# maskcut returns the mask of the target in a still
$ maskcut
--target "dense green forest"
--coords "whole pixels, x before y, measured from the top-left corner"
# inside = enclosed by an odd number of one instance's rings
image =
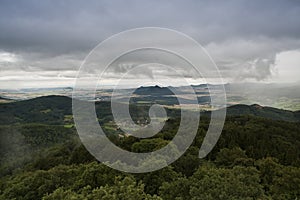
[[[294,112],[262,107],[257,105],[249,106],[238,105],[228,109],[228,114],[221,137],[212,152],[204,159],[198,159],[199,150],[209,124],[209,112],[202,117],[196,138],[186,153],[171,165],[155,172],[140,174],[123,173],[112,169],[94,159],[80,142],[73,124],[70,99],[65,97],[50,96],[30,100],[0,105],[0,199],[108,199],[221,199],[300,199],[300,133],[299,112]],[[103,103],[96,105],[99,123],[104,126],[110,140],[124,149],[135,152],[148,152],[166,145],[175,136],[180,120],[176,110],[168,110],[169,117],[162,131],[153,137],[146,139],[139,139],[131,136],[125,137],[120,137],[120,131],[113,125],[109,104]],[[137,120],[147,113],[145,107],[131,106],[131,112],[137,114],[132,117]]]

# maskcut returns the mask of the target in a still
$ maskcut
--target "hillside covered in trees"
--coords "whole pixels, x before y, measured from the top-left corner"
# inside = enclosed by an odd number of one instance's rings
[[[228,199],[295,199],[300,198],[300,133],[299,112],[286,111],[254,105],[250,106],[238,105],[228,108],[228,114],[222,134],[217,144],[211,153],[204,159],[198,159],[199,150],[209,124],[209,112],[202,117],[196,138],[186,153],[171,165],[158,171],[142,174],[132,174],[119,172],[108,167],[94,159],[80,142],[73,123],[70,98],[59,96],[49,96],[29,100],[4,104],[0,104],[0,199],[110,199]],[[161,132],[148,139],[141,139],[130,136],[120,137],[120,132],[112,122],[109,104],[102,102],[96,105],[99,122],[104,128],[110,140],[120,147],[129,151],[138,152],[149,152],[160,148],[169,143],[175,135],[180,122],[177,111],[168,109],[169,118]],[[133,105],[130,109],[134,119],[139,120],[146,116],[147,108]]]

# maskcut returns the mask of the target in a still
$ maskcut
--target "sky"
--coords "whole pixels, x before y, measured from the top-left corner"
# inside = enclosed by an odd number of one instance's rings
[[[133,28],[146,27],[162,27],[176,30],[188,35],[201,44],[207,51],[218,66],[225,81],[230,82],[299,82],[300,62],[300,1],[288,0],[230,0],[226,1],[178,0],[171,1],[161,0],[131,0],[127,1],[119,0],[108,0],[104,1],[64,0],[59,1],[45,0],[22,0],[18,1],[0,0],[0,89],[11,89],[31,87],[54,87],[73,86],[77,72],[83,60],[92,49],[102,41],[114,34]]]

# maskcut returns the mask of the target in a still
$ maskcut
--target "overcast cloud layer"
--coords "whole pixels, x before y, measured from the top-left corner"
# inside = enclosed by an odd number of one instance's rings
[[[121,31],[133,28],[154,26],[175,29],[192,37],[205,47],[216,62],[224,77],[231,81],[271,81],[282,71],[277,69],[278,55],[287,55],[282,52],[294,52],[288,55],[299,56],[300,42],[300,1],[285,0],[279,1],[244,0],[228,1],[200,1],[196,0],[178,1],[158,1],[138,0],[124,1],[120,0],[114,1],[86,1],[70,0],[55,1],[47,0],[43,1],[35,0],[19,1],[1,0],[0,11],[0,88],[13,87],[26,87],[35,86],[37,82],[44,86],[65,86],[71,84],[82,61],[89,51],[100,42],[108,37]],[[298,71],[300,62],[295,61],[294,67],[286,66],[294,73]],[[290,81],[287,74],[281,81]]]

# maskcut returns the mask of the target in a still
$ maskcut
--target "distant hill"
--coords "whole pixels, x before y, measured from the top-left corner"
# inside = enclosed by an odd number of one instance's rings
[[[300,111],[296,111],[296,112],[280,109],[275,108],[271,107],[267,107],[261,106],[257,104],[249,105],[237,104],[239,105],[234,105],[227,108],[227,115],[231,116],[244,115],[250,115],[269,119],[287,121],[300,121]]]
[[[11,99],[10,98],[2,97],[0,95],[0,103],[9,103],[15,101]]]
[[[161,95],[173,95],[175,94],[171,91],[176,91],[177,94],[187,94],[186,89],[192,88],[194,89],[196,93],[201,94],[210,94],[205,90],[208,90],[208,88],[213,89],[220,89],[224,87],[225,87],[226,89],[227,85],[221,85],[205,84],[201,84],[199,85],[183,86],[175,87],[171,86],[167,87],[161,87],[157,85],[156,86],[152,86],[140,87],[135,90],[134,94],[141,95],[152,95],[156,96]],[[197,90],[200,89],[201,91],[201,92]]]
[[[150,95],[154,96],[167,95],[174,95],[174,94],[169,88],[165,87],[161,87],[157,85],[156,86],[142,87],[137,88],[134,92],[133,94],[142,95]]]
[[[0,95],[0,100],[12,101],[10,100],[13,100],[5,97],[1,97]]]

